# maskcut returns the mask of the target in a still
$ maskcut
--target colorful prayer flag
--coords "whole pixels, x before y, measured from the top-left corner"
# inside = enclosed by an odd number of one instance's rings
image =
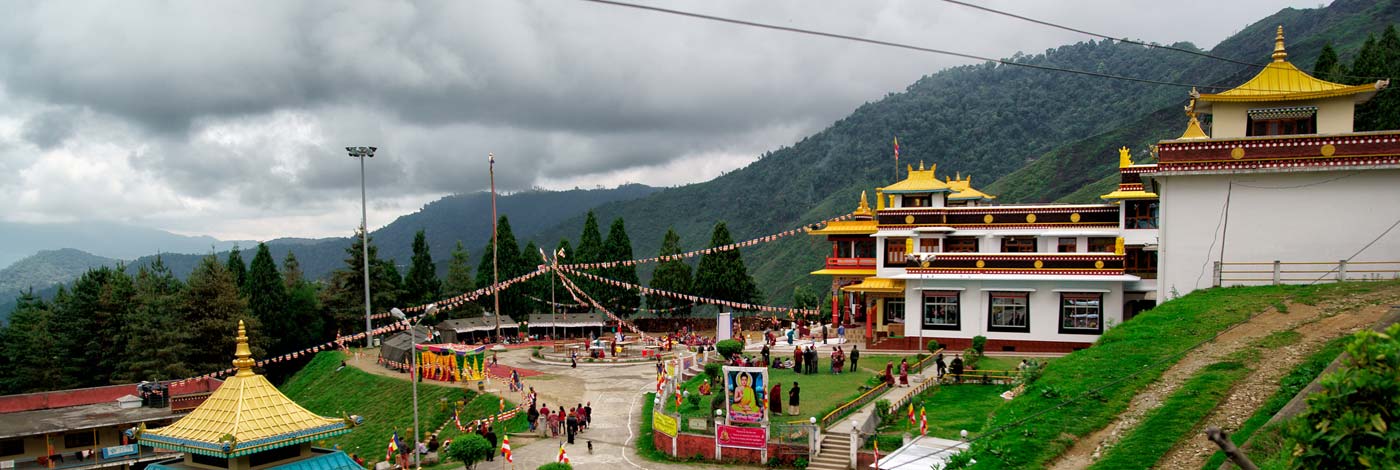
[[[570,463],[569,459],[566,453],[563,442],[560,443],[559,452],[557,458],[557,462],[564,463]]]
[[[397,431],[395,431],[387,447],[386,459],[384,460],[387,462],[392,461],[393,455],[397,452],[399,448],[398,443],[399,439],[397,435]]]
[[[926,415],[926,411],[925,407],[921,405],[920,410],[920,432],[922,436],[927,436],[928,427]]]
[[[501,452],[506,461],[513,463],[512,455],[508,435],[503,437],[502,446]]]
[[[912,427],[915,423],[915,417],[913,405],[912,400],[909,404],[907,414],[909,423]]]
[[[898,142],[897,137],[895,137],[893,142],[894,150],[894,156],[896,163],[898,162],[899,158],[899,146]]]

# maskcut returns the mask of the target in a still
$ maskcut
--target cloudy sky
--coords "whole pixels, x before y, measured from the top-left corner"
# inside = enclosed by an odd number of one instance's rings
[[[487,152],[497,154],[497,187],[503,190],[608,186],[629,182],[666,186],[707,180],[827,126],[861,104],[901,90],[919,77],[966,60],[709,22],[573,0],[396,2],[274,1],[189,2],[8,2],[0,21],[0,176],[0,220],[37,223],[108,220],[229,239],[348,235],[359,222],[359,167],[343,147],[374,144],[382,150],[367,164],[371,227],[378,227],[443,195],[487,189]],[[820,2],[794,1],[665,1],[665,7],[1000,57],[1086,40],[1081,36],[933,0]],[[1185,40],[1207,48],[1246,25],[1287,6],[1316,7],[1318,1],[1244,1],[1130,2],[1108,1],[987,2],[988,6],[1111,35],[1168,43]]]

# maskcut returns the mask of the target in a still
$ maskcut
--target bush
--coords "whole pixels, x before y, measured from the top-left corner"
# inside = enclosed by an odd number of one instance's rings
[[[724,360],[730,359],[735,354],[740,354],[743,350],[744,344],[738,340],[730,339],[728,340],[723,340],[716,343],[715,348]]]
[[[715,393],[712,398],[710,406],[710,413],[712,416],[715,410],[720,410],[724,409],[725,405],[725,393]]]
[[[810,464],[806,458],[800,457],[793,462],[794,467],[800,470],[805,470]]]
[[[573,470],[571,464],[558,462],[538,466],[536,470]]]
[[[984,354],[985,350],[985,346],[987,339],[985,336],[978,335],[973,338],[972,343],[972,350],[976,351],[977,354],[980,355]]]
[[[447,453],[448,458],[460,461],[468,468],[473,468],[475,463],[485,460],[490,454],[494,450],[489,442],[481,435],[472,433],[461,436],[454,440],[448,448]]]
[[[693,393],[685,396],[685,401],[693,408],[698,408],[700,401],[700,395],[697,393]]]
[[[1382,333],[1362,330],[1346,349],[1347,355],[1338,371],[1321,379],[1322,390],[1308,397],[1308,407],[1288,433],[1296,442],[1294,466],[1299,468],[1370,468],[1400,462],[1400,409],[1395,405],[1400,394],[1400,366],[1400,324],[1393,324]]]
[[[932,354],[936,353],[939,348],[940,350],[941,346],[936,340],[932,340],[927,343],[927,350]]]
[[[719,380],[722,373],[722,364],[716,363],[707,363],[704,367],[704,373],[708,376],[712,386],[716,386],[719,384]]]
[[[876,404],[875,408],[881,423],[887,422],[889,418],[893,413],[894,410],[891,409],[892,403],[888,400],[884,399],[876,400]]]
[[[970,348],[963,351],[963,356],[964,372],[976,370],[982,356],[982,355],[976,352],[976,350]]]

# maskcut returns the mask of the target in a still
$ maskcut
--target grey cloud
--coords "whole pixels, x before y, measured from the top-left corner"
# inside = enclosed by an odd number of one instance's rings
[[[68,110],[50,110],[35,115],[25,122],[20,132],[23,138],[37,146],[42,150],[47,150],[59,145],[74,134],[74,113]]]

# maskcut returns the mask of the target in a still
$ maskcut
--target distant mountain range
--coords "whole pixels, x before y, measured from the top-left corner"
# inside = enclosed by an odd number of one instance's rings
[[[615,217],[624,217],[637,257],[655,255],[667,228],[676,228],[686,249],[703,248],[716,221],[726,220],[736,240],[763,235],[848,212],[855,208],[860,192],[894,182],[891,140],[899,136],[903,165],[938,164],[939,175],[971,175],[976,186],[1000,197],[999,202],[1091,202],[1110,190],[1116,178],[1117,147],[1129,146],[1138,161],[1150,160],[1152,143],[1179,135],[1187,122],[1181,110],[1188,89],[1050,72],[990,63],[951,68],[924,77],[899,92],[865,104],[822,131],[762,155],[755,163],[710,181],[662,190],[636,185],[607,190],[521,193],[499,198],[499,211],[510,216],[517,239],[552,247],[563,237],[576,243],[586,210],[595,209],[604,228]],[[1282,10],[1247,27],[1208,51],[1213,55],[1257,64],[1269,61],[1276,26],[1284,25],[1290,61],[1309,70],[1324,43],[1330,42],[1347,62],[1368,34],[1379,34],[1385,26],[1400,22],[1400,4],[1396,1],[1338,0],[1326,8]],[[1048,50],[1041,54],[1012,56],[1011,61],[1203,86],[1234,86],[1256,73],[1256,68],[1194,55],[1111,41],[1089,41]],[[443,198],[372,233],[381,256],[407,265],[413,232],[424,228],[441,274],[454,242],[460,239],[476,258],[490,235],[489,195],[479,193]],[[819,267],[828,245],[815,237],[800,236],[743,250],[745,261],[772,303],[787,303],[795,285],[806,284],[825,290],[827,279],[806,275]],[[295,251],[308,277],[320,277],[343,265],[347,238],[279,239],[268,243],[279,262],[288,250]],[[185,276],[214,240],[201,238],[201,246],[163,257],[178,275]],[[161,244],[133,245],[137,256],[181,251]],[[109,257],[132,258],[133,252],[105,251],[58,243],[32,250],[70,246]],[[2,224],[4,251],[23,252],[9,246],[13,229]],[[45,235],[26,236],[32,248]],[[648,279],[651,266],[642,266],[642,279]],[[1188,42],[1175,47],[1200,50]],[[227,245],[214,248],[224,257]],[[254,243],[238,242],[247,251]],[[149,263],[149,255],[133,262]]]
[[[0,268],[6,267],[19,260],[45,250],[75,249],[99,256],[118,259],[131,259],[159,252],[188,253],[198,253],[228,249],[237,244],[247,246],[256,242],[240,241],[223,241],[207,236],[183,236],[160,230],[126,224],[106,222],[89,222],[42,224],[7,222],[0,221]]]

